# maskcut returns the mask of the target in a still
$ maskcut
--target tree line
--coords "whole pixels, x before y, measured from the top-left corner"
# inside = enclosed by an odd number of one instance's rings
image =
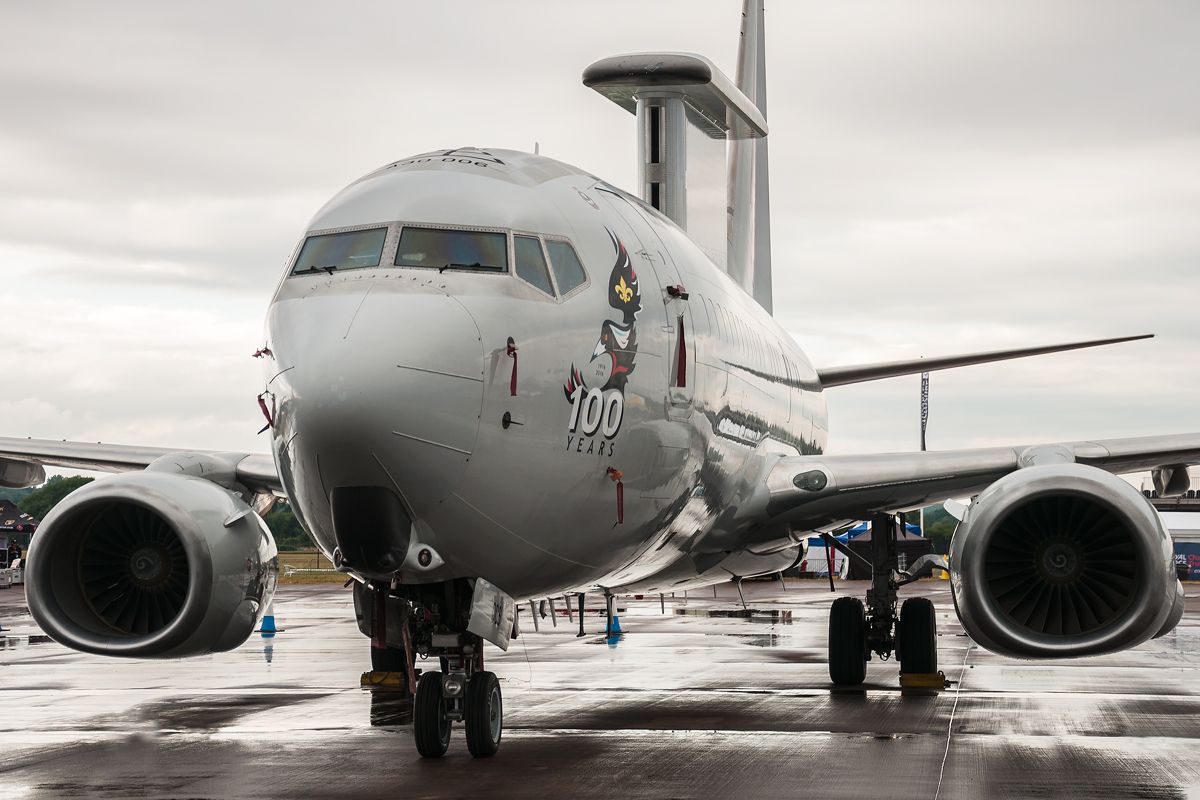
[[[0,498],[10,499],[24,511],[40,521],[54,506],[74,490],[93,481],[91,477],[75,476],[52,476],[40,487],[29,489],[0,489]],[[296,518],[289,503],[280,499],[264,518],[281,551],[311,550],[315,545]],[[947,554],[951,537],[958,522],[939,504],[925,508],[924,519],[925,525],[924,535],[931,540],[935,553]],[[911,512],[907,518],[912,524],[919,520],[918,512]]]
[[[92,477],[76,476],[51,476],[41,487],[21,489],[0,489],[0,498],[11,500],[23,511],[40,521],[60,502],[73,491],[93,481]],[[298,522],[289,504],[280,499],[266,516],[265,520],[281,551],[307,550],[316,547],[311,539]]]

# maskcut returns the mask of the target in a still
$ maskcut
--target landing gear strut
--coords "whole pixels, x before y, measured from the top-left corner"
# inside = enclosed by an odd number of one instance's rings
[[[833,602],[829,620],[829,674],[833,683],[840,686],[860,685],[865,679],[866,663],[872,652],[885,661],[895,652],[899,657],[902,675],[910,673],[931,674],[937,671],[936,646],[936,620],[932,603],[927,598],[908,598],[897,613],[898,587],[915,580],[928,570],[930,563],[923,563],[924,570],[909,573],[899,571],[896,544],[898,532],[902,530],[903,518],[888,514],[877,514],[871,518],[871,558],[869,562],[830,535],[822,535],[827,547],[836,548],[857,563],[871,570],[872,584],[866,595],[866,603],[854,597],[841,597]]]

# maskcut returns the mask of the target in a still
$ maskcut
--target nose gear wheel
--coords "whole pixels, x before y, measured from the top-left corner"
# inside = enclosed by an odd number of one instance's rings
[[[468,685],[464,718],[468,748],[472,756],[478,758],[490,757],[498,751],[502,734],[503,718],[502,696],[498,679],[494,673],[486,671],[478,671],[471,678]]]
[[[420,677],[414,702],[413,716],[414,722],[414,736],[419,754],[426,758],[440,758],[447,752],[451,733],[451,721],[447,715],[443,693],[442,672],[425,672]]]

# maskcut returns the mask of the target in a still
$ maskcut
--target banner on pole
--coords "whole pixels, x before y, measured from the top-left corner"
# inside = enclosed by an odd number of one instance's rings
[[[926,433],[929,414],[929,372],[921,372],[921,404],[920,411],[921,433],[921,450],[926,451]]]

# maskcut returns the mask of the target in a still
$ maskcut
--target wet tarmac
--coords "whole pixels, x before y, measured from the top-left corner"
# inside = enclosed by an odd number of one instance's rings
[[[1200,586],[1189,586],[1189,611],[1176,632],[1127,653],[1097,659],[1032,663],[1001,658],[973,646],[958,627],[945,582],[925,581],[905,590],[933,597],[938,609],[940,667],[956,685],[940,694],[900,692],[895,662],[872,662],[862,690],[834,690],[828,682],[824,652],[829,587],[817,581],[744,583],[750,612],[742,611],[732,585],[675,598],[630,601],[619,638],[604,639],[602,616],[588,616],[584,639],[564,616],[535,633],[524,614],[522,635],[505,655],[488,647],[489,666],[502,680],[507,724],[500,754],[491,760],[471,760],[459,729],[446,759],[425,762],[414,754],[407,704],[391,693],[358,689],[369,646],[354,625],[349,593],[337,586],[281,586],[275,607],[282,632],[270,640],[257,635],[232,653],[180,662],[118,661],[71,652],[42,637],[28,616],[19,587],[0,592],[0,798],[415,797],[661,798],[774,797],[869,798],[1200,797]],[[840,583],[839,592],[862,592],[863,584]]]

